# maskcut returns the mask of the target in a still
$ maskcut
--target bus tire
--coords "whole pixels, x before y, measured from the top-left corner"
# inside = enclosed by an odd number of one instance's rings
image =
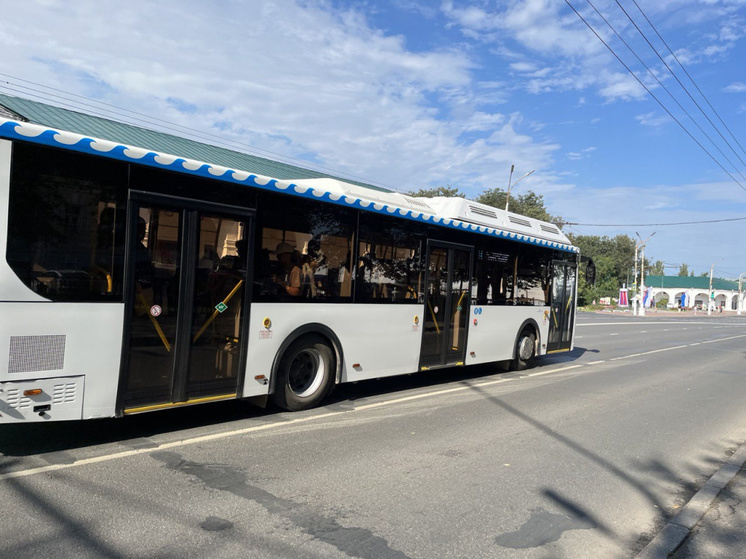
[[[535,366],[536,356],[536,335],[532,328],[524,328],[517,340],[515,351],[515,356],[511,363],[511,369],[516,371],[528,369]]]
[[[281,408],[288,411],[298,411],[312,408],[318,405],[328,393],[334,382],[335,374],[335,364],[334,351],[325,339],[317,335],[305,335],[291,343],[283,354],[279,364],[277,382],[273,395],[273,401]]]

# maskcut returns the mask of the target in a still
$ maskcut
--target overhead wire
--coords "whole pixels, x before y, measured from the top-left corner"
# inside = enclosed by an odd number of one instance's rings
[[[599,34],[594,28],[571,3],[570,0],[565,0],[565,2],[597,38],[628,72],[647,92],[658,104],[677,124],[700,148],[719,167],[743,190],[746,191],[746,187],[724,167],[722,163],[715,158],[702,144],[673,114],[650,89],[644,83],[636,74],[622,59],[614,50]]]
[[[644,33],[621,4],[619,0],[615,0],[617,4],[628,19],[647,43],[677,82],[706,119],[740,161],[742,165],[746,165],[744,161],[725,137],[694,98],[686,87],[658,51],[652,44]],[[645,16],[640,7],[635,4],[641,12]]]
[[[706,95],[702,91],[695,80],[689,73],[685,67],[665,40],[658,31],[654,24],[650,20],[642,9],[637,3],[636,0],[632,0],[635,5],[661,41],[665,46],[697,90],[721,123],[729,133],[731,137],[746,155],[746,150],[740,143],[734,134],[723,120],[718,112],[710,102]]]
[[[653,227],[690,225],[699,224],[721,223],[728,222],[742,221],[746,220],[746,217],[739,217],[735,218],[726,218],[710,220],[685,221],[679,222],[647,223],[629,224],[631,223],[619,224],[598,224],[590,223],[568,222],[563,221],[561,225],[576,226],[599,227]]]
[[[704,129],[700,125],[689,112],[678,100],[668,88],[621,35],[600,11],[596,7],[590,0],[587,0],[588,3],[606,24],[622,42],[638,61],[648,72],[686,115],[726,160],[732,166],[734,171],[739,174],[744,181],[746,181],[746,177],[736,166],[720,148]],[[627,16],[633,24],[640,31],[634,21],[627,14]],[[701,107],[694,102],[696,106],[702,111]],[[655,48],[648,42],[648,43],[655,51]],[[686,90],[679,80],[679,84]],[[723,135],[716,129],[722,138]],[[693,99],[687,90],[689,97]],[[622,6],[622,10],[627,13]]]

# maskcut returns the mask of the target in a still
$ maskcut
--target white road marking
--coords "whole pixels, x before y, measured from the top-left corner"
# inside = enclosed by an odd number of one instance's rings
[[[532,377],[548,375],[586,367],[605,362],[595,361],[590,363],[573,365],[525,375],[519,378],[504,378],[429,392],[363,405],[347,410],[329,412],[292,419],[278,423],[268,423],[225,432],[210,434],[161,444],[154,447],[128,450],[75,461],[71,463],[50,465],[0,474],[0,480],[13,479],[111,461],[160,451],[203,443],[254,433],[335,417],[344,414],[369,410],[397,404],[485,387]],[[746,334],[665,348],[609,359],[609,361],[623,360],[657,353],[682,349],[698,345],[714,343],[736,339],[746,338]]]

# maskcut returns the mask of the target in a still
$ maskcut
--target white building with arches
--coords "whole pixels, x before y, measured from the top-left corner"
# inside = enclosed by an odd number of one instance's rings
[[[669,307],[674,307],[707,309],[708,301],[712,301],[713,306],[716,310],[721,308],[725,311],[735,311],[739,309],[739,305],[742,310],[746,309],[746,304],[744,294],[740,292],[738,282],[719,278],[712,278],[712,291],[710,291],[710,277],[674,276],[660,276],[650,275],[645,278],[645,287],[652,290],[654,305],[666,300]],[[682,298],[684,302],[682,307]]]

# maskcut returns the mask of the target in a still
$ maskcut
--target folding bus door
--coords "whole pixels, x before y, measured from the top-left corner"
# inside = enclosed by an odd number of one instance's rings
[[[547,347],[547,352],[568,351],[571,347],[575,313],[575,301],[577,270],[576,264],[560,261],[552,261],[552,278],[550,320]]]
[[[129,205],[131,232],[128,243],[127,312],[125,327],[125,348],[119,407],[127,412],[194,401],[236,396],[245,367],[248,320],[250,275],[248,254],[251,214],[238,209],[173,198],[143,194],[132,198]]]
[[[465,357],[471,287],[471,278],[473,247],[431,241],[428,243],[425,316],[423,322],[423,334],[420,367],[426,369],[434,366],[463,365]]]

